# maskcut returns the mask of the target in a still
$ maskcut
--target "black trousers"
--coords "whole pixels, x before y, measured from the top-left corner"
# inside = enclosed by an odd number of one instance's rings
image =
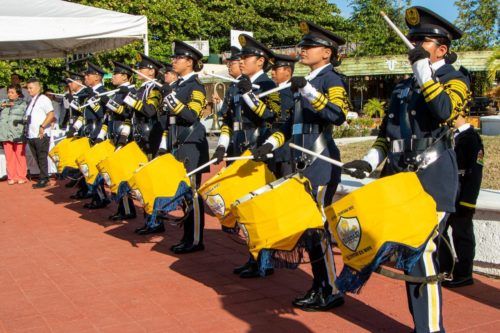
[[[182,241],[187,243],[196,245],[203,244],[204,217],[204,204],[201,196],[195,192],[195,196],[193,198],[192,208],[188,216],[184,222],[184,231]],[[201,183],[201,173],[196,174],[196,184],[192,184],[193,189],[197,189],[199,184]]]
[[[37,163],[38,167],[40,171],[39,178],[41,180],[48,180],[48,154],[50,142],[50,138],[48,136],[44,136],[42,139],[38,138],[29,139],[28,142],[31,152]]]
[[[452,229],[452,239],[457,258],[457,262],[455,264],[453,275],[457,277],[471,277],[473,269],[473,262],[475,255],[475,239],[473,227],[473,218],[474,210],[467,208],[459,208],[456,213],[452,213],[448,219],[444,230],[443,235],[448,242],[450,241],[447,231],[450,226]],[[441,244],[439,251],[440,268],[442,272],[450,272],[453,266],[454,259],[449,249],[445,244]]]

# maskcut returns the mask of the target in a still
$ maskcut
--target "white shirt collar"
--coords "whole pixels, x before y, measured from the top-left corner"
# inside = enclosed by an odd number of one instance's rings
[[[150,81],[147,80],[145,81],[141,84],[141,87],[148,85],[153,84],[153,81],[152,80]]]
[[[93,91],[97,91],[98,88],[104,85],[102,83],[98,83],[98,84],[92,87]]]
[[[130,82],[127,81],[127,82],[121,84],[117,87],[128,86],[130,85]]]
[[[258,77],[264,73],[264,71],[263,70],[259,70],[258,72],[253,75],[250,79],[251,82],[253,83]]]
[[[445,61],[446,60],[442,59],[436,62],[431,64],[431,69],[432,67],[433,71],[437,71],[438,69],[444,65],[445,65]]]
[[[289,79],[288,81],[284,81],[284,82],[278,84],[279,87],[283,86],[284,85],[285,85],[291,81]]]
[[[328,63],[323,66],[312,71],[310,73],[308,76],[308,79],[309,81],[315,78],[322,70],[331,65],[332,64]]]
[[[72,94],[77,94],[81,92],[84,88],[85,87],[79,87],[81,88],[77,91]]]
[[[460,133],[465,131],[470,128],[471,125],[468,123],[466,123],[462,125],[457,128],[458,132],[460,132]]]
[[[194,72],[190,72],[190,73],[180,77],[183,81],[186,81],[194,75],[197,73],[193,71]]]

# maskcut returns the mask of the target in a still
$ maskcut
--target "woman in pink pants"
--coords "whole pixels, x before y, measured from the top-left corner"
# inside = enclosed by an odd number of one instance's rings
[[[22,184],[27,182],[26,173],[27,175],[27,166],[25,154],[26,146],[24,132],[24,115],[26,107],[26,102],[24,101],[21,87],[18,85],[10,85],[7,89],[8,99],[0,101],[0,142],[2,142],[5,154],[7,168],[8,184],[12,185],[16,183]]]

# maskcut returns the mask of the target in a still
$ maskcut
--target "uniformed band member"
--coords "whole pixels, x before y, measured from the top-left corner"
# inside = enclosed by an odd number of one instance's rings
[[[158,87],[153,81],[157,76],[162,64],[158,61],[141,53],[138,53],[138,62],[135,67],[143,75],[137,75],[137,79],[143,82],[136,93],[131,92],[124,98],[124,102],[134,110],[132,117],[132,129],[134,140],[148,157],[150,159],[155,157],[159,148],[162,135],[162,128],[159,121],[161,98],[161,93]]]
[[[73,137],[77,131],[73,126],[79,117],[80,115],[80,105],[83,105],[86,96],[85,92],[84,75],[80,73],[72,72],[67,72],[68,75],[65,81],[68,87],[68,92],[65,96],[69,106],[68,111],[67,130],[66,137]],[[84,199],[92,197],[85,185],[82,191],[79,191],[75,194],[69,197],[73,199]],[[74,187],[79,182],[76,174],[74,179],[65,184],[65,187],[70,188]]]
[[[162,88],[164,109],[168,114],[169,123],[166,131],[168,132],[167,151],[173,154],[179,161],[183,162],[188,172],[207,162],[208,158],[208,143],[205,128],[200,122],[201,112],[205,105],[206,93],[204,88],[196,73],[204,67],[202,61],[203,55],[197,50],[184,42],[176,40],[174,44],[174,53],[172,57],[173,68],[180,78],[171,85],[164,84]],[[204,212],[202,199],[195,191],[192,202],[188,210],[188,215],[183,224],[184,232],[180,243],[172,246],[171,250],[177,254],[181,254],[204,250],[203,238],[204,220]],[[159,224],[148,226],[144,233],[158,232],[164,230],[163,222]],[[201,182],[201,172],[192,178],[192,185],[194,192]]]
[[[273,64],[271,70],[271,75],[274,82],[279,86],[286,84],[289,82],[293,75],[295,64],[299,59],[287,55],[275,54],[273,58]],[[291,160],[291,152],[287,141],[285,144],[273,151],[273,170],[277,177],[280,178],[290,174],[293,172]],[[294,95],[290,88],[280,90],[280,104],[281,110],[274,121],[272,127],[274,132],[284,126],[293,111],[295,104],[294,99]]]
[[[442,286],[450,288],[454,288],[473,284],[472,272],[475,253],[475,240],[473,226],[473,217],[475,210],[475,206],[480,189],[482,178],[483,169],[484,147],[480,136],[470,124],[466,122],[465,113],[459,115],[454,123],[455,131],[454,137],[455,141],[454,149],[457,156],[457,161],[459,176],[459,192],[455,203],[456,209],[455,213],[450,214],[443,231],[443,235],[449,242],[448,229],[451,225],[453,243],[455,251],[457,257],[457,261],[453,268],[453,258],[449,249],[445,246],[440,246],[439,251],[440,268],[441,272],[453,272],[453,279],[449,281],[443,281]]]
[[[221,117],[228,112],[228,109],[234,109],[234,103],[236,96],[238,93],[238,89],[235,82],[231,82],[222,100],[215,90],[212,98],[215,105],[219,105],[219,112],[218,116]],[[229,76],[235,79],[239,79],[241,75],[240,60],[241,50],[235,46],[231,46],[231,52],[230,56],[226,59],[227,61],[226,66],[227,64],[228,72]],[[232,147],[229,147],[228,151],[228,155],[232,156]]]
[[[413,76],[397,85],[392,94],[388,111],[382,122],[379,135],[373,146],[363,160],[358,160],[347,163],[343,166],[355,169],[353,174],[359,178],[364,178],[366,173],[371,173],[387,156],[387,161],[382,172],[382,176],[408,171],[416,171],[424,189],[436,200],[440,228],[444,227],[448,212],[455,212],[455,198],[458,186],[458,172],[455,154],[453,150],[448,123],[454,120],[463,109],[469,97],[469,80],[462,72],[455,70],[451,64],[457,56],[449,50],[451,41],[461,38],[462,32],[442,17],[423,7],[412,7],[406,10],[406,22],[409,28],[408,38],[416,47],[408,52],[413,71]],[[420,284],[406,282],[409,305],[416,332],[443,332],[441,289],[440,282],[427,283],[423,289]],[[433,238],[429,241],[423,255],[412,270],[404,273],[412,276],[420,277],[436,275],[439,271],[436,249],[438,245],[437,231]]]
[[[106,90],[103,85],[102,81],[105,71],[93,63],[87,62],[87,69],[84,73],[85,77],[85,82],[87,93],[87,98],[84,103],[89,104],[85,109],[83,116],[85,120],[83,127],[83,135],[89,137],[92,143],[100,143],[105,137],[106,133],[99,135],[103,126],[106,131],[107,125],[104,124],[105,105],[96,95],[105,92]],[[90,186],[90,191],[92,194],[92,198],[91,202],[84,205],[84,208],[93,209],[98,209],[106,207],[110,202],[105,192],[103,179],[98,179],[97,183]],[[88,186],[85,182],[83,186]],[[82,178],[84,182],[86,181]]]
[[[270,60],[273,55],[272,51],[254,38],[245,34],[240,34],[239,39],[242,49],[239,55],[241,76],[239,81],[235,86],[231,85],[229,91],[230,97],[226,104],[228,112],[224,111],[222,115],[223,124],[217,148],[213,157],[220,163],[227,151],[229,156],[240,156],[245,150],[253,148],[262,143],[269,134],[269,128],[275,117],[280,112],[279,99],[279,93],[273,93],[260,100],[258,94],[276,87],[275,83],[265,74],[270,68]],[[252,83],[259,86],[259,88],[252,87]]]
[[[171,85],[176,81],[179,79],[178,75],[173,69],[173,65],[171,64],[163,64],[164,69],[163,70],[164,74],[163,82]]]
[[[104,96],[100,98],[106,106],[109,117],[108,128],[109,130],[108,135],[116,147],[124,146],[133,139],[131,128],[131,121],[134,110],[123,101],[128,93],[136,94],[135,87],[131,86],[130,81],[133,75],[132,69],[128,65],[113,61],[114,68],[111,82],[119,91],[111,97]],[[123,196],[118,203],[118,211],[109,217],[110,220],[119,220],[132,219],[136,217],[136,212],[135,207],[131,198],[127,196]]]
[[[226,104],[227,108],[222,115],[223,123],[217,149],[213,156],[220,164],[227,150],[229,156],[238,156],[248,149],[252,149],[263,142],[269,135],[272,123],[280,112],[280,102],[278,93],[270,94],[259,100],[258,94],[276,87],[275,83],[265,74],[271,67],[272,51],[254,38],[245,34],[240,34],[239,39],[242,49],[239,55],[241,76],[238,83],[229,89],[229,99]],[[243,278],[254,278],[260,276],[257,262],[249,255],[249,260],[243,265],[235,268],[233,272]],[[266,269],[265,275],[273,274],[273,269]],[[252,87],[252,83],[260,87]]]
[[[340,161],[340,153],[333,139],[332,133],[333,125],[341,125],[345,120],[350,105],[342,78],[333,68],[341,63],[338,60],[338,46],[345,44],[345,40],[329,31],[311,22],[301,22],[300,27],[304,35],[299,45],[301,48],[300,61],[311,68],[311,72],[308,76],[308,81],[303,77],[295,77],[291,79],[291,91],[299,93],[299,102],[283,129],[276,132],[261,146],[253,152],[257,159],[264,159],[267,154],[281,146],[289,139],[301,146]],[[302,297],[296,298],[293,302],[293,306],[309,311],[324,311],[343,304],[344,300],[342,295],[335,286],[336,273],[334,267],[333,254],[329,240],[322,238],[319,232],[314,231],[309,234],[309,246],[308,250],[314,278],[312,288]],[[319,159],[312,159],[292,150],[292,155],[295,169],[300,170],[310,181],[314,195],[319,205],[323,207],[332,203],[334,194],[340,181],[341,169]]]

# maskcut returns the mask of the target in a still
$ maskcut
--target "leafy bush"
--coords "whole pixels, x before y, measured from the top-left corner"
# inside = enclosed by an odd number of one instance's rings
[[[385,112],[385,104],[387,103],[376,98],[372,98],[367,101],[367,102],[363,107],[363,111],[366,116],[371,117],[377,117],[381,118],[384,116]]]
[[[367,136],[371,134],[373,126],[374,126],[375,122],[372,118],[363,117],[361,118],[353,119],[346,122],[340,126],[334,127],[333,136],[335,138],[350,137]]]

